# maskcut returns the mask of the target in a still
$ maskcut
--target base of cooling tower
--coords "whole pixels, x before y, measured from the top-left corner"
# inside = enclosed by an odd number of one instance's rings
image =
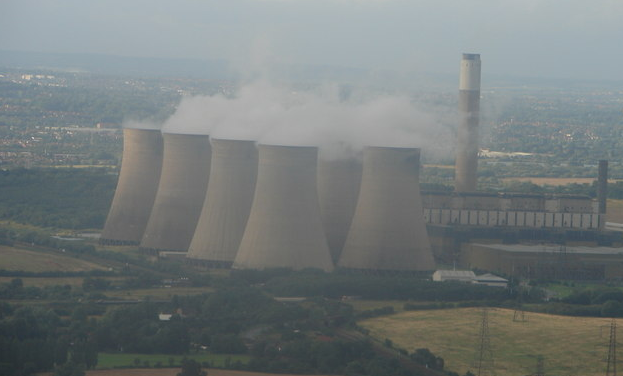
[[[187,258],[186,263],[190,265],[204,267],[212,269],[231,269],[232,267],[233,261],[214,260]]]
[[[117,246],[137,246],[141,243],[137,241],[136,241],[109,239],[100,238],[98,242],[100,245]]]

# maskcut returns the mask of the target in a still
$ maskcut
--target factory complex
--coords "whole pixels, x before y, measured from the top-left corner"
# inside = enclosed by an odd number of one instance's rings
[[[456,144],[455,192],[419,192],[420,149],[379,146],[364,147],[360,159],[326,158],[317,147],[263,144],[248,140],[216,139],[207,135],[166,133],[153,129],[124,128],[124,152],[117,188],[100,242],[106,245],[132,245],[151,255],[175,255],[185,257],[189,263],[218,268],[261,269],[283,267],[298,270],[313,268],[330,272],[337,268],[355,271],[432,272],[441,264],[457,264],[461,267],[526,278],[599,279],[623,279],[623,248],[618,248],[620,236],[604,229],[606,208],[607,162],[600,160],[597,201],[584,196],[489,193],[477,192],[478,134],[481,62],[479,54],[464,54],[461,62],[459,92],[459,120]]]

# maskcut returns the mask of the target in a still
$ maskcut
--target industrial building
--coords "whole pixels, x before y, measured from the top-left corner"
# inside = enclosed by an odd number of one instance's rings
[[[467,193],[453,192],[422,192],[425,222],[434,225],[453,225],[496,227],[567,228],[598,230],[604,226],[603,214],[599,213],[598,203],[586,196],[572,195],[548,195],[471,192]]]
[[[171,255],[186,251],[189,262],[208,266],[259,269],[282,267],[295,269],[316,268],[331,272],[335,267],[357,271],[425,272],[434,270],[437,262],[531,278],[543,276],[590,279],[623,277],[623,253],[611,246],[621,243],[619,233],[604,231],[607,187],[607,161],[599,161],[598,199],[574,195],[545,195],[477,192],[477,172],[481,63],[479,54],[463,54],[460,67],[458,135],[457,139],[454,192],[420,192],[419,177],[420,149],[370,146],[364,149],[362,159],[326,160],[319,157],[317,148],[280,145],[257,145],[254,141],[212,140],[206,135],[161,134],[158,130],[124,129],[124,155],[117,188],[100,243],[114,245],[140,245],[143,251]],[[503,284],[499,277],[484,275],[482,283]]]
[[[477,268],[507,275],[526,278],[588,280],[623,279],[623,248],[582,246],[513,244],[484,244],[474,243],[465,245],[461,253],[461,264],[470,268]]]

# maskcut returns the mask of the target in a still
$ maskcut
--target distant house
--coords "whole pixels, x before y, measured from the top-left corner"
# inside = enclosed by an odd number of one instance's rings
[[[491,274],[487,273],[482,275],[476,276],[472,283],[476,284],[480,284],[495,287],[501,287],[506,288],[508,285],[508,280],[498,276]]]
[[[470,271],[452,270],[438,270],[433,273],[432,280],[437,282],[450,281],[457,281],[461,282],[472,283],[476,277],[474,272]]]
[[[168,314],[160,313],[158,316],[160,321],[170,321],[172,316],[172,314]]]
[[[477,276],[472,271],[450,270],[437,270],[433,275],[432,280],[437,282],[450,281],[456,281],[490,286],[495,287],[508,287],[508,280],[498,276],[489,273]]]

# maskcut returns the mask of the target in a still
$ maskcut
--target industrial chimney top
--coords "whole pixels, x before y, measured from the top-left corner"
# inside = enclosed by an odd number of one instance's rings
[[[480,54],[467,53],[463,53],[462,58],[465,60],[480,60]]]

